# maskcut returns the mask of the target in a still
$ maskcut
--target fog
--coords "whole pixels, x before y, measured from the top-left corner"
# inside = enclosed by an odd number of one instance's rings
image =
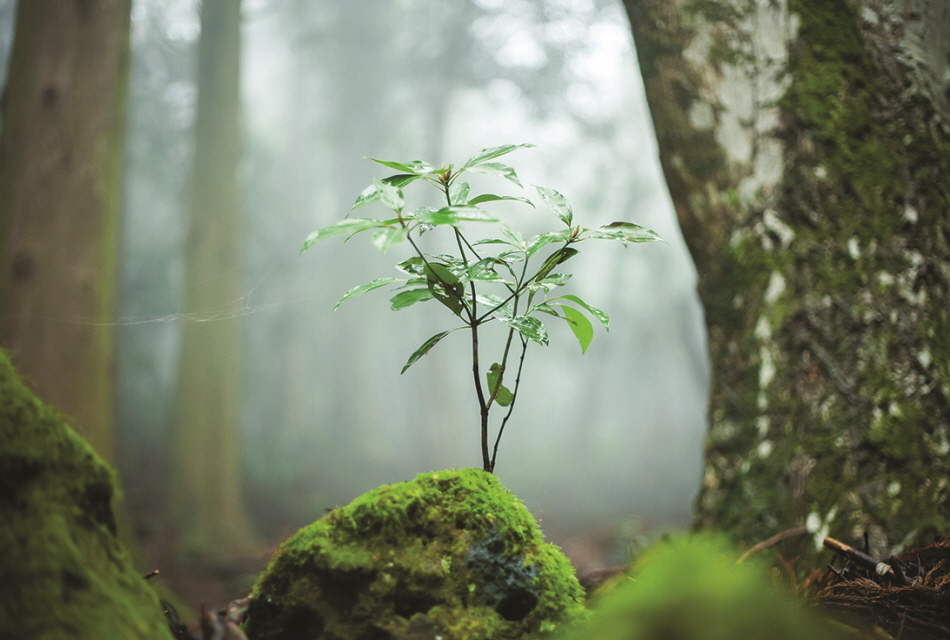
[[[358,194],[376,178],[393,173],[366,158],[460,164],[480,149],[507,143],[534,143],[503,159],[517,169],[525,191],[494,176],[472,176],[472,189],[537,198],[530,184],[554,187],[572,202],[576,221],[587,228],[625,219],[656,230],[667,242],[628,246],[591,240],[565,268],[575,275],[563,292],[577,294],[612,315],[609,334],[599,328],[585,355],[566,326],[550,325],[551,345],[529,347],[518,404],[501,442],[496,473],[526,504],[554,540],[611,523],[628,531],[686,526],[701,479],[708,369],[703,322],[691,264],[661,174],[627,19],[619,0],[302,1],[244,0],[242,67],[244,123],[242,295],[227,307],[182,315],[183,278],[184,213],[195,102],[195,47],[200,34],[197,3],[189,0],[136,0],[134,10],[117,340],[119,464],[130,506],[141,518],[161,497],[174,413],[179,338],[183,324],[241,317],[243,394],[242,445],[246,495],[261,534],[275,537],[380,484],[409,479],[421,471],[480,465],[477,410],[467,340],[456,333],[400,376],[406,358],[431,334],[455,326],[447,310],[433,303],[391,312],[385,289],[333,307],[344,291],[377,277],[397,275],[392,266],[410,255],[400,245],[381,256],[366,237],[330,240],[300,254],[306,235],[343,217]],[[555,228],[559,221],[545,206],[489,206],[527,234]],[[427,203],[421,184],[405,189],[410,206]],[[365,215],[384,215],[380,204]]]

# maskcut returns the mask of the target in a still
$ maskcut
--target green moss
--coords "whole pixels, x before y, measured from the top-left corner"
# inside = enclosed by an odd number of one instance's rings
[[[950,259],[950,182],[950,138],[934,123],[933,107],[910,90],[906,74],[894,74],[866,44],[855,9],[843,0],[790,0],[790,10],[800,18],[799,36],[789,54],[790,86],[781,102],[783,126],[779,136],[786,146],[784,180],[773,209],[795,238],[781,248],[755,214],[726,229],[736,241],[713,245],[711,266],[700,270],[715,372],[706,486],[700,499],[700,522],[733,531],[746,546],[804,522],[809,514],[818,515],[830,535],[854,542],[870,530],[875,554],[946,532],[950,524],[946,484],[935,479],[950,477],[947,436],[950,428],[950,305],[950,278],[944,266]],[[798,568],[804,572],[819,562],[811,539],[799,538],[780,550],[786,558],[800,556]],[[772,273],[781,274],[785,287],[777,299],[763,299]],[[770,331],[755,331],[764,318]],[[771,375],[762,376],[766,358]]]
[[[555,547],[545,543],[530,512],[490,474],[475,468],[422,474],[412,481],[378,487],[301,530],[282,545],[254,588],[246,631],[255,640],[301,637],[366,638],[400,638],[427,630],[448,640],[517,638],[583,617],[582,591],[565,556]]]
[[[650,550],[638,561],[626,582],[594,603],[594,615],[588,623],[559,637],[563,640],[650,640],[660,638],[667,640],[724,640],[728,639],[817,640],[844,637],[790,594],[772,584],[763,569],[751,563],[736,564],[737,555],[727,543],[717,537],[697,536],[663,543]]]
[[[129,556],[116,537],[116,526],[112,503],[117,493],[115,473],[54,411],[40,402],[17,376],[6,352],[0,349],[0,550],[0,638],[84,639],[172,639],[157,597],[133,566]]]

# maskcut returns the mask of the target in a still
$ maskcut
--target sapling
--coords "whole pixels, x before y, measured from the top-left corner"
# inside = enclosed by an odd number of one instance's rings
[[[349,213],[378,201],[395,214],[389,218],[349,217],[311,233],[304,243],[302,252],[323,239],[373,230],[372,242],[383,254],[394,244],[408,242],[410,257],[395,266],[405,277],[381,277],[348,290],[336,304],[334,311],[346,300],[388,285],[396,285],[397,292],[390,300],[393,311],[433,299],[453,315],[460,325],[431,336],[409,356],[402,374],[450,334],[465,329],[470,336],[472,376],[479,408],[482,464],[485,471],[494,472],[499,442],[517,401],[527,347],[532,342],[547,346],[549,335],[539,316],[543,314],[565,321],[578,341],[583,354],[595,335],[591,317],[609,329],[609,315],[573,294],[549,295],[568,281],[572,275],[554,270],[578,254],[577,244],[593,239],[640,243],[662,240],[655,232],[630,222],[614,222],[591,230],[574,224],[572,208],[562,194],[547,187],[535,187],[538,195],[563,224],[559,230],[544,232],[527,239],[480,205],[497,201],[516,201],[535,207],[526,197],[488,193],[472,196],[469,184],[461,179],[466,172],[500,176],[522,188],[514,168],[494,160],[515,150],[534,145],[520,144],[485,148],[456,169],[453,165],[437,167],[422,161],[396,162],[371,159],[400,173],[376,180],[358,196]],[[403,188],[419,180],[438,190],[444,206],[407,209]],[[486,366],[482,351],[483,326],[493,323],[507,327],[497,356]],[[448,234],[455,252],[432,254],[424,250],[437,229]],[[474,239],[463,227],[469,223],[494,224],[499,236]],[[496,405],[505,411],[490,449],[489,415]]]

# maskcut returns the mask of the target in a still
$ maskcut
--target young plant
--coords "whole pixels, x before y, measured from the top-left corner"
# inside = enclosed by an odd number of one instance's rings
[[[337,304],[383,286],[400,283],[390,302],[394,311],[433,299],[457,318],[460,325],[433,335],[411,354],[403,369],[402,374],[450,333],[466,329],[470,337],[473,381],[479,406],[483,470],[493,472],[498,446],[518,396],[526,350],[531,342],[548,345],[548,332],[539,317],[542,313],[566,322],[585,353],[595,333],[589,315],[608,329],[609,315],[573,294],[549,295],[553,290],[566,284],[572,275],[554,270],[578,253],[577,244],[594,239],[641,243],[662,240],[655,232],[629,222],[614,222],[592,230],[575,225],[571,207],[562,195],[551,188],[535,187],[540,198],[562,222],[562,227],[527,239],[480,206],[493,201],[519,201],[534,208],[535,204],[523,197],[486,193],[472,197],[469,184],[461,179],[466,172],[500,176],[522,187],[514,169],[494,160],[528,144],[497,146],[480,151],[457,169],[452,165],[437,168],[423,161],[396,162],[371,159],[400,173],[375,181],[360,194],[350,211],[378,202],[395,214],[387,218],[349,217],[312,233],[305,241],[302,252],[318,242],[334,236],[350,236],[373,229],[372,242],[383,253],[396,243],[409,242],[411,255],[395,267],[407,277],[382,277],[348,290]],[[444,207],[420,207],[408,211],[402,189],[419,180],[439,190]],[[507,326],[500,352],[486,368],[482,352],[483,326],[492,323]],[[428,242],[436,228],[448,233],[456,252],[433,254],[422,249],[423,234]],[[463,229],[463,223],[495,223],[500,235],[472,241]],[[489,414],[496,405],[505,410],[490,451]]]

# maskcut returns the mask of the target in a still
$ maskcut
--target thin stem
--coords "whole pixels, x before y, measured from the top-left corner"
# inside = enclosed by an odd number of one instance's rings
[[[475,387],[480,409],[480,418],[481,446],[483,462],[483,469],[488,472],[492,471],[489,455],[488,444],[488,427],[489,407],[485,400],[480,378],[478,334],[478,322],[471,323],[472,343],[473,365],[473,374]]]
[[[521,336],[522,346],[522,351],[520,356],[515,385],[512,394],[512,399],[507,412],[503,419],[495,441],[488,471],[493,471],[495,466],[499,444],[506,425],[513,411],[518,394],[519,386],[528,343],[528,339]]]

